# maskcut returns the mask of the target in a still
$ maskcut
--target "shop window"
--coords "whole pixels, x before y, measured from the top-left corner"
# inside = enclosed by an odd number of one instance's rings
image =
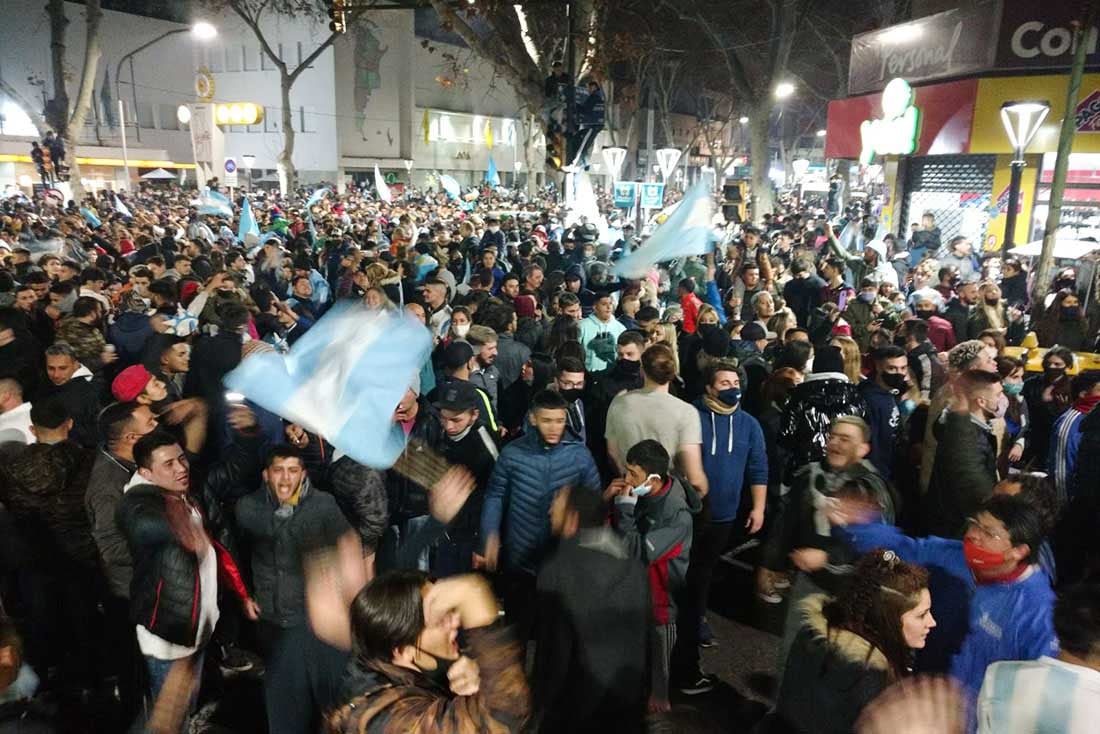
[[[934,213],[941,235],[941,242],[945,244],[953,237],[961,235],[970,237],[976,247],[980,247],[985,236],[992,196],[993,179],[996,157],[992,155],[915,156],[907,160],[904,203],[897,229],[907,231],[910,222],[919,221],[924,212]]]
[[[299,132],[310,133],[317,131],[316,115],[313,107],[308,106],[304,106],[299,108]]]
[[[219,73],[224,71],[224,54],[221,48],[206,47],[203,53],[205,59],[206,65],[212,73]]]
[[[265,116],[263,120],[263,130],[267,133],[276,133],[281,132],[281,121],[282,117],[281,110],[276,107],[271,109],[265,109]]]
[[[182,128],[177,116],[177,111],[178,105],[168,104],[161,104],[157,106],[159,128],[165,130],[178,130]]]
[[[154,112],[153,105],[149,103],[143,103],[139,101],[137,109],[137,116],[138,124],[141,128],[152,129],[155,127]]]

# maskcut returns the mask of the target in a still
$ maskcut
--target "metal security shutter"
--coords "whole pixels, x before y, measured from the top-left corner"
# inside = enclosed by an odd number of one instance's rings
[[[941,241],[945,244],[953,237],[962,234],[971,238],[976,249],[981,247],[989,219],[996,155],[945,155],[916,157],[909,159],[905,177],[905,194],[901,220],[903,231],[908,231],[910,222],[919,222],[923,212],[933,212],[941,234]]]

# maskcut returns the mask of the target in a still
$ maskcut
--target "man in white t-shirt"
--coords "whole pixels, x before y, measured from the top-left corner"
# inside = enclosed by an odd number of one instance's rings
[[[10,378],[0,379],[0,444],[10,442],[17,442],[27,444],[35,443],[36,439],[31,429],[31,420],[30,416],[31,404],[23,400],[23,391],[18,381]]]
[[[669,394],[669,385],[676,376],[675,357],[667,344],[657,344],[646,349],[641,358],[641,370],[644,382],[642,389],[621,393],[613,399],[608,410],[605,434],[609,457],[615,470],[621,474],[625,469],[625,455],[627,450],[642,440],[653,439],[661,443],[672,459],[672,464],[687,480],[700,496],[704,496],[708,488],[707,478],[704,472],[701,453],[702,433],[697,411],[689,404]]]

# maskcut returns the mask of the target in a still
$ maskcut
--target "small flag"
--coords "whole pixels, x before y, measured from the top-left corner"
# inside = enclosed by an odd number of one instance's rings
[[[449,175],[444,174],[440,176],[440,185],[450,198],[455,199],[459,199],[461,196],[461,188],[456,179]]]
[[[232,206],[227,197],[217,192],[206,188],[200,196],[198,202],[198,214],[203,215],[232,217]]]
[[[484,137],[486,145],[489,149],[492,149],[494,145],[494,139],[492,129],[492,121],[487,119],[484,132]]]
[[[313,192],[307,201],[306,206],[306,214],[309,230],[316,239],[316,231],[313,218],[312,207],[328,194],[330,188],[322,187]]]
[[[387,203],[392,203],[392,196],[390,190],[380,172],[378,165],[376,164],[374,168],[374,180],[378,198]]]
[[[702,180],[691,188],[672,214],[658,228],[645,244],[622,259],[612,268],[615,274],[623,277],[636,278],[645,276],[654,264],[680,257],[705,254],[715,239],[712,222],[714,211],[714,205],[707,183]]]
[[[116,212],[127,218],[132,218],[132,214],[122,201],[121,198],[116,195],[114,198],[114,207]]]
[[[486,176],[486,180],[493,188],[500,186],[500,178],[494,161],[491,155],[489,157],[488,168]]]
[[[86,207],[81,207],[79,211],[85,219],[88,225],[93,229],[100,227],[102,223],[96,214],[90,209]]]
[[[224,378],[225,385],[266,409],[325,437],[335,448],[368,467],[383,469],[392,466],[405,447],[406,438],[401,426],[393,422],[394,410],[429,356],[432,344],[430,333],[423,325],[402,311],[369,312],[360,302],[335,306],[293,345],[288,354],[262,353],[250,356]]]
[[[252,234],[259,238],[259,227],[253,214],[249,200],[246,196],[243,201],[239,223],[237,238],[238,242],[243,242],[247,234]]]

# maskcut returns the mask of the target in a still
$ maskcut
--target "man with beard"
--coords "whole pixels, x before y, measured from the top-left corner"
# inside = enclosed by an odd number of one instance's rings
[[[96,422],[99,409],[99,399],[97,386],[92,380],[92,373],[79,362],[72,347],[64,341],[58,341],[46,350],[46,369],[49,385],[42,390],[40,397],[58,399],[75,422],[71,434],[72,439],[85,448],[92,448],[97,444]]]
[[[303,557],[310,549],[332,545],[341,534],[349,530],[348,522],[331,494],[313,489],[301,453],[296,447],[281,445],[271,450],[262,474],[263,486],[236,503],[235,514],[240,534],[251,550],[250,558],[254,596],[260,610],[256,631],[261,653],[266,660],[273,653],[286,630],[305,624],[306,619]]]
[[[975,306],[979,300],[979,287],[975,276],[971,276],[971,280],[966,280],[958,285],[956,297],[949,302],[944,310],[943,318],[950,323],[957,341],[965,340],[968,333],[968,323]]]

